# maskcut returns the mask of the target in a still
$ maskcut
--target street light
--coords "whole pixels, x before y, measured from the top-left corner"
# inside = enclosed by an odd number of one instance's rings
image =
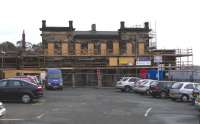
[[[1,51],[2,56],[0,57],[2,57],[1,60],[1,67],[3,71],[3,69],[4,57],[6,53],[5,51]]]

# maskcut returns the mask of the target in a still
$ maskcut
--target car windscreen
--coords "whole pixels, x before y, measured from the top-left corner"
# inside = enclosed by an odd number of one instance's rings
[[[196,84],[198,85],[195,85],[195,88],[199,90],[200,90],[200,84]]]
[[[128,80],[128,78],[124,78],[120,81],[124,81]]]
[[[61,74],[48,74],[48,78],[50,79],[57,78],[62,78]]]
[[[176,83],[174,84],[173,84],[171,88],[174,89],[180,89],[183,85],[183,83]]]
[[[158,83],[157,81],[156,81],[154,81],[150,84],[154,86],[159,84]]]

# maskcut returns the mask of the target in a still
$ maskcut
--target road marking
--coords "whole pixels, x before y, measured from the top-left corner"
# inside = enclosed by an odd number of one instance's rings
[[[147,117],[149,113],[152,109],[153,108],[148,108],[144,115],[146,117]]]
[[[3,118],[5,119],[0,119],[0,120],[5,121],[22,121],[26,119],[21,119],[15,118],[17,119],[13,119]]]
[[[45,114],[46,113],[43,113],[41,114],[35,118],[40,119],[45,115]]]

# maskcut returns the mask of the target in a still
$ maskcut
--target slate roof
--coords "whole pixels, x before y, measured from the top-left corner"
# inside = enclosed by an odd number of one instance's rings
[[[80,39],[78,38],[83,39],[114,39],[112,38],[116,39],[119,38],[119,34],[118,31],[77,31],[75,32],[74,33],[74,38],[76,39]]]

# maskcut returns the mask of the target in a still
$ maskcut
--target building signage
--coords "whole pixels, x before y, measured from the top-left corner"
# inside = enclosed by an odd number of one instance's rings
[[[144,67],[144,65],[149,66],[151,65],[151,61],[136,61],[136,65],[141,66],[143,65]]]
[[[141,66],[150,66],[151,64],[151,58],[149,57],[138,57],[136,63],[136,65]]]
[[[162,56],[154,56],[154,63],[162,63]]]

